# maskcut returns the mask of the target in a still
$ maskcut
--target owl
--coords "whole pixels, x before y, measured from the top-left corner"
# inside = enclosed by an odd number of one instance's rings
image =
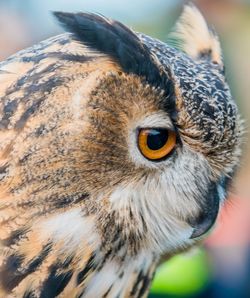
[[[19,52],[0,64],[0,284],[0,297],[50,298],[57,297],[146,297],[158,263],[163,255],[168,258],[199,243],[213,226],[225,198],[239,161],[242,130],[241,120],[227,83],[220,45],[217,35],[207,24],[198,9],[192,5],[186,5],[170,36],[168,44],[140,33],[135,32],[119,22],[95,14],[55,12],[56,17],[68,33],[53,37],[34,46]]]

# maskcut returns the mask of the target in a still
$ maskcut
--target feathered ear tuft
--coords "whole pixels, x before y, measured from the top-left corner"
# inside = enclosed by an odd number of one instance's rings
[[[194,59],[208,59],[213,62],[223,67],[221,48],[219,40],[217,34],[210,28],[208,26],[203,16],[199,10],[192,4],[189,4],[185,6],[183,11],[173,30],[169,35],[169,42],[174,46],[183,51]]]
[[[107,55],[113,59],[120,65],[124,72],[131,73],[144,77],[147,81],[153,85],[166,87],[166,83],[170,79],[160,71],[157,65],[157,63],[152,56],[149,50],[132,30],[117,21],[111,20],[99,15],[88,13],[77,13],[55,12],[53,13],[60,22],[69,32],[73,33],[76,39],[94,50]]]

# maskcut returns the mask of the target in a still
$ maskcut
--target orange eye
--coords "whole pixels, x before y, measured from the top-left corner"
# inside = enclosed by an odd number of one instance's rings
[[[140,151],[144,157],[150,160],[154,161],[158,161],[163,159],[172,152],[173,148],[175,147],[176,141],[176,134],[174,131],[162,128],[156,128],[152,129],[149,128],[145,129],[141,129],[139,130],[138,139],[138,146]]]

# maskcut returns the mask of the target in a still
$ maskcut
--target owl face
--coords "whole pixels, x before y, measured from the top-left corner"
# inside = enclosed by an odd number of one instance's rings
[[[117,224],[112,230],[122,226],[121,236],[128,241],[132,239],[140,239],[138,247],[151,248],[159,253],[174,251],[189,246],[212,227],[216,219],[220,206],[226,197],[228,180],[232,173],[227,171],[227,163],[221,165],[219,170],[205,153],[197,149],[197,142],[192,143],[186,138],[185,130],[182,126],[182,116],[177,107],[171,109],[168,103],[175,96],[174,92],[168,96],[159,88],[155,88],[137,76],[111,73],[103,78],[95,88],[86,104],[87,118],[88,125],[84,131],[83,151],[82,156],[84,164],[91,173],[90,180],[92,184],[91,189],[94,197],[98,198],[96,204],[106,199],[108,208],[107,212],[112,215],[112,222]],[[193,136],[203,134],[195,125],[187,128],[193,131]],[[131,246],[135,251],[139,248],[134,246],[135,242],[131,241]],[[104,216],[100,207],[100,222]]]
[[[171,38],[179,41],[174,47],[142,34],[136,33],[120,23],[92,14],[56,13],[57,18],[71,33],[52,38],[34,47],[18,53],[1,64],[1,88],[0,151],[1,155],[0,182],[2,197],[0,201],[1,228],[0,235],[3,265],[0,269],[0,293],[9,293],[14,290],[20,298],[27,289],[35,289],[37,296],[53,288],[54,276],[58,271],[63,282],[60,291],[66,291],[65,297],[80,296],[85,285],[83,268],[88,269],[87,291],[93,291],[96,279],[107,281],[104,287],[100,286],[100,296],[107,291],[120,274],[122,281],[112,288],[117,293],[127,287],[128,276],[139,273],[151,278],[158,259],[163,253],[171,255],[196,243],[213,227],[239,160],[242,128],[236,105],[233,100],[226,80],[219,42],[215,33],[210,31],[200,13],[193,6],[186,6]],[[67,275],[67,288],[62,271]],[[106,272],[106,267],[110,278],[105,280]],[[140,283],[140,276],[133,283]]]

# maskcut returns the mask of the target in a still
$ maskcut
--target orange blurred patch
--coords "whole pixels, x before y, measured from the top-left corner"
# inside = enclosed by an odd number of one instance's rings
[[[233,247],[238,246],[244,246],[250,243],[250,200],[246,198],[231,197],[224,206],[218,220],[217,226],[212,234],[208,238],[205,245],[212,247],[225,246],[229,246]]]

